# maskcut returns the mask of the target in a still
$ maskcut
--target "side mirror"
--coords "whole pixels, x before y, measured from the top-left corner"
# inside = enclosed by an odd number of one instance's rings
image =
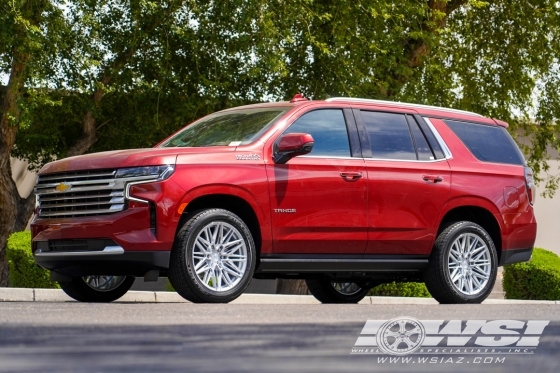
[[[278,164],[284,164],[294,157],[302,155],[308,154],[313,150],[314,140],[310,134],[298,133],[291,133],[283,136],[280,140],[277,146],[277,149],[274,156],[274,162]]]

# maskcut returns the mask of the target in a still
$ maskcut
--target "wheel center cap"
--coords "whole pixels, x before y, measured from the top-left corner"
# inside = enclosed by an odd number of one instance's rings
[[[469,268],[469,264],[468,261],[465,260],[461,262],[461,267],[465,270]]]
[[[220,254],[217,252],[213,252],[211,255],[211,259],[213,264],[218,264],[216,263],[220,262]]]

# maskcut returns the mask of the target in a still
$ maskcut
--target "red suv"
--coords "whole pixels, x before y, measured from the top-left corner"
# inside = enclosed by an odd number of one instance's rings
[[[120,150],[68,158],[47,164],[40,172],[36,189],[39,207],[32,223],[33,251],[37,264],[51,271],[51,276],[68,295],[79,301],[108,302],[119,298],[130,289],[135,276],[148,282],[166,276],[179,294],[193,302],[228,302],[240,296],[252,278],[305,279],[311,293],[323,303],[355,303],[364,297],[372,286],[391,281],[424,281],[433,297],[442,303],[479,303],[491,293],[498,266],[530,260],[536,234],[536,223],[532,205],[536,193],[532,173],[506,129],[506,123],[468,112],[413,104],[344,98],[310,101],[297,95],[291,101],[242,106],[203,117],[150,149]]]

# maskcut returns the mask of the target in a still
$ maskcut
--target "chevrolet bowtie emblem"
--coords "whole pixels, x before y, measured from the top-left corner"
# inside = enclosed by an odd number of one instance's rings
[[[55,190],[59,192],[64,192],[68,190],[72,187],[70,184],[61,183],[55,187]]]

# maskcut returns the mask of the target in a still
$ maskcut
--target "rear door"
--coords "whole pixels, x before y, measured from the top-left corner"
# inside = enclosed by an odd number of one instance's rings
[[[308,111],[295,120],[283,134],[292,133],[307,133],[312,135],[315,141],[313,150],[309,155],[296,157],[284,164],[267,164],[267,170],[271,199],[272,228],[274,243],[273,249],[275,254],[363,254],[367,243],[367,179],[364,161],[361,157],[355,122],[350,109],[331,108]]]
[[[444,154],[427,124],[418,116],[404,113],[367,110],[355,110],[358,125],[365,136],[361,136],[363,151],[368,177],[368,212],[369,240],[365,254],[399,255],[426,255],[430,253],[437,229],[437,222],[441,210],[450,195],[451,173]]]

